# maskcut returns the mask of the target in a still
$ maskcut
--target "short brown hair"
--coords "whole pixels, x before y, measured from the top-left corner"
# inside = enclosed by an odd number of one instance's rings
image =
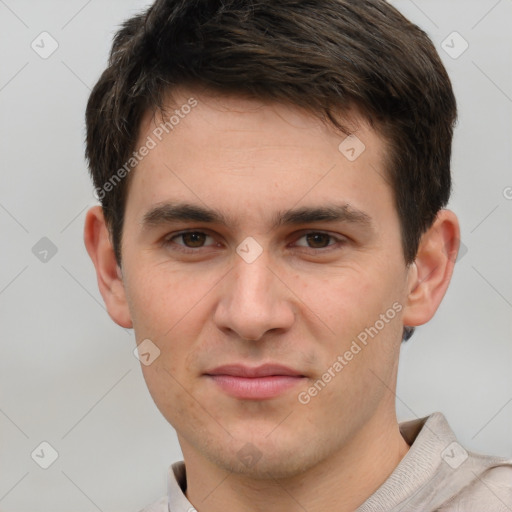
[[[449,78],[429,36],[383,0],[161,0],[157,0],[148,10],[125,21],[115,36],[107,67],[92,91],[86,109],[86,155],[96,190],[106,191],[102,188],[126,162],[135,148],[142,116],[148,109],[163,109],[163,97],[177,86],[201,85],[226,94],[245,94],[260,99],[283,102],[307,109],[346,132],[337,116],[355,106],[386,141],[388,150],[386,169],[400,220],[404,260],[409,264],[415,259],[421,235],[431,226],[439,210],[447,204],[451,189],[450,165],[452,134],[456,116],[456,103]],[[121,241],[128,180],[123,178],[100,197],[118,263],[121,264]]]

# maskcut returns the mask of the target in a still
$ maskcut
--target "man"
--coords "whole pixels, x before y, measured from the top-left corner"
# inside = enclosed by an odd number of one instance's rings
[[[97,270],[98,284],[110,315],[117,324],[135,331],[144,376],[157,407],[176,430],[184,459],[170,468],[168,495],[145,510],[181,512],[256,511],[503,511],[512,509],[512,461],[469,453],[458,443],[442,413],[399,425],[394,407],[400,343],[434,315],[448,287],[459,246],[459,226],[455,214],[445,208],[450,194],[450,153],[456,106],[449,78],[429,38],[386,2],[377,0],[263,1],[157,0],[147,11],[126,21],[114,40],[109,65],[92,91],[87,108],[87,156],[100,204],[86,215],[85,244]]]

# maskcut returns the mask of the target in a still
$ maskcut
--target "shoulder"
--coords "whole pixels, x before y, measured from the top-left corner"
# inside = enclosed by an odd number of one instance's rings
[[[454,511],[475,512],[485,510],[495,512],[509,512],[512,508],[512,459],[507,459],[479,456],[477,454],[476,459],[489,459],[493,460],[493,465],[482,471],[472,471],[473,477],[469,483],[464,487],[442,507],[437,511],[442,512]]]
[[[504,498],[507,505],[512,505],[512,460],[504,460],[502,464],[492,467],[485,471],[480,475],[476,476],[472,488],[467,491],[475,497],[487,495],[489,496],[493,495],[497,498],[501,497]]]

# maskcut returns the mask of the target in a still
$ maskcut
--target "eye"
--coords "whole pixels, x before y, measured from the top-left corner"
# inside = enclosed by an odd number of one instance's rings
[[[194,252],[194,249],[199,249],[209,245],[205,245],[205,241],[209,239],[213,240],[213,237],[204,232],[198,231],[184,231],[165,238],[163,241],[163,246],[178,246],[177,250],[180,250],[186,252]],[[180,239],[183,243],[178,242]]]
[[[323,249],[334,246],[343,244],[346,240],[342,238],[336,237],[328,233],[322,232],[309,232],[302,235],[298,240],[299,241],[305,239],[306,243],[304,244],[299,243],[295,242],[295,245],[302,247],[306,247],[312,249]],[[332,243],[328,243],[331,241]]]
[[[162,242],[163,246],[170,249],[186,253],[198,253],[201,248],[212,247],[219,244],[215,242],[214,237],[203,231],[184,231],[172,234],[164,238]],[[297,247],[302,247],[316,253],[329,251],[338,248],[346,242],[345,237],[338,237],[325,232],[311,231],[302,234],[293,245]],[[210,239],[210,243],[206,242]]]

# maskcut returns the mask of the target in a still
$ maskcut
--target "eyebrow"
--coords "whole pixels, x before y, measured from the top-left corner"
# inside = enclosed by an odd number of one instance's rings
[[[346,203],[344,204],[330,204],[314,207],[301,207],[294,209],[278,211],[273,217],[272,230],[282,226],[306,224],[318,222],[344,222],[361,226],[373,230],[374,226],[372,219],[368,214]],[[150,228],[174,222],[196,222],[200,223],[239,226],[239,221],[231,220],[217,210],[190,203],[180,202],[166,202],[157,204],[143,216],[142,223],[143,228]]]

